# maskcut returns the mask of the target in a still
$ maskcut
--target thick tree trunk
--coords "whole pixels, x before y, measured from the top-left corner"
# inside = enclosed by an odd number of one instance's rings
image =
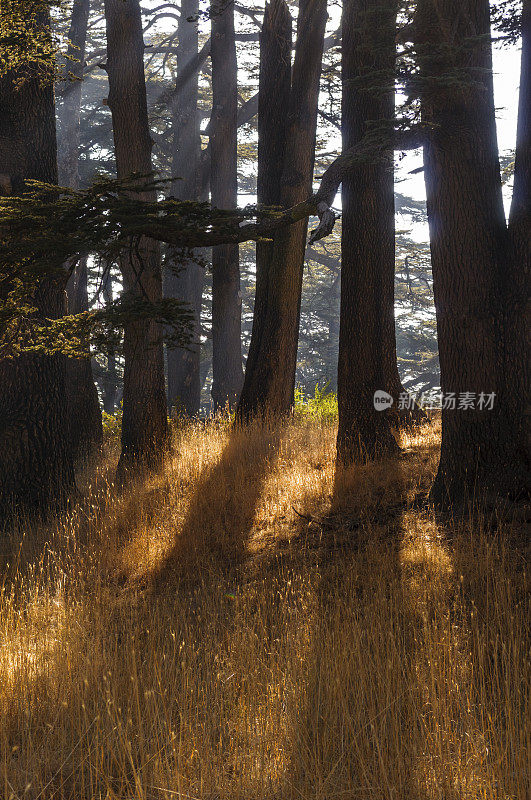
[[[268,207],[282,205],[282,176],[285,154],[287,123],[286,109],[289,104],[291,79],[292,20],[285,0],[271,0],[265,9],[260,39],[260,61],[258,107],[258,145],[257,200],[259,204]],[[239,410],[243,409],[246,402],[249,381],[256,367],[266,314],[271,262],[273,251],[273,241],[256,242],[256,282],[252,334],[245,371],[245,380]]]
[[[275,234],[267,269],[267,279],[257,283],[255,316],[253,320],[252,347],[253,357],[247,368],[238,414],[245,418],[260,411],[285,414],[293,405],[303,269],[307,227],[306,218]],[[299,7],[297,38],[286,124],[286,138],[280,190],[280,203],[288,208],[311,195],[314,160],[318,99],[325,26],[327,18],[326,0],[301,0]],[[278,104],[276,114],[282,114]]]
[[[198,17],[198,0],[182,0],[178,32],[177,60],[178,84],[181,78],[182,86],[173,98],[172,118],[173,138],[173,155],[172,174],[177,179],[172,185],[172,194],[182,200],[197,201],[200,197],[199,180],[201,145],[199,130],[198,95],[198,71],[194,70],[191,77],[184,83],[182,79],[198,56],[198,35],[197,22],[188,20]],[[199,413],[201,388],[200,379],[200,322],[204,273],[203,268],[192,256],[183,261],[182,256],[175,252],[171,254],[173,269],[167,270],[164,277],[164,296],[177,298],[188,303],[194,311],[195,322],[193,340],[188,348],[167,347],[168,406],[187,416],[195,416]]]
[[[338,387],[339,425],[337,445],[338,460],[343,464],[398,452],[397,444],[392,434],[388,410],[375,408],[375,392],[390,388],[389,379],[396,368],[396,347],[394,331],[394,268],[395,262],[393,153],[391,148],[380,154],[378,160],[354,166],[342,179],[342,263]],[[397,4],[393,2],[382,3],[377,0],[346,0],[343,13],[342,83],[343,87],[342,113],[343,151],[347,150],[363,139],[373,126],[388,126],[394,115],[394,85],[395,39]]]
[[[148,120],[143,56],[144,48],[139,0],[105,0],[107,32],[107,68],[110,88],[108,102],[112,113],[115,153],[118,178],[125,178],[135,173],[146,175],[152,172],[151,157],[152,143]],[[123,483],[130,468],[153,468],[161,463],[168,440],[163,351],[160,325],[151,320],[135,320],[126,324],[124,334],[124,380],[121,454],[116,478]],[[134,298],[147,298],[151,303],[162,298],[162,283],[159,245],[153,240],[142,238],[134,252],[122,259],[124,291]],[[155,200],[155,192],[150,190],[139,195],[148,200]]]
[[[331,390],[337,392],[337,371],[338,357],[339,335],[339,319],[341,288],[341,269],[334,278],[332,286],[330,290],[329,303],[328,340],[328,353],[326,369],[326,373],[329,377]]]
[[[60,185],[76,189],[79,185],[78,161],[79,157],[80,121],[83,70],[90,0],[74,0],[69,33],[68,57],[74,59],[66,64],[70,79],[67,83],[58,110],[59,133],[58,144],[58,168]],[[68,358],[66,364],[67,416],[70,428],[70,439],[76,460],[85,458],[94,449],[102,445],[102,423],[98,395],[93,376],[90,355],[85,358],[76,359]],[[87,262],[84,258],[75,268],[67,285],[68,313],[75,314],[88,310]]]
[[[7,517],[13,509],[43,512],[63,502],[74,486],[73,458],[65,422],[66,411],[65,398],[64,357],[57,355],[52,357],[34,354],[0,360],[0,517]],[[17,194],[24,191],[24,182],[27,178],[57,184],[57,164],[54,95],[52,74],[33,79],[27,70],[6,73],[0,80],[0,166],[1,182],[4,193]],[[44,280],[36,292],[35,303],[41,318],[57,318],[65,313],[64,281],[60,278]],[[48,13],[40,13],[35,20],[42,31],[49,31],[50,21]]]
[[[415,25],[421,73],[421,95],[424,119],[433,129],[424,150],[425,176],[443,396],[456,395],[456,408],[443,407],[441,456],[431,498],[439,505],[460,503],[491,492],[520,495],[525,480],[518,434],[520,427],[504,396],[502,279],[507,242],[498,159],[493,95],[489,13],[488,0],[451,0],[443,5],[432,0],[420,0]],[[466,407],[466,393],[474,393],[474,408]],[[493,407],[484,399],[493,396]]]
[[[211,7],[212,42],[211,49],[212,71],[212,111],[210,141],[211,165],[211,198],[213,206],[228,209],[237,207],[237,67],[234,22],[234,4],[212,0]],[[227,244],[214,247],[212,253],[212,315],[213,371],[212,396],[215,410],[234,406],[238,399],[243,381],[241,346],[241,300],[238,244]]]

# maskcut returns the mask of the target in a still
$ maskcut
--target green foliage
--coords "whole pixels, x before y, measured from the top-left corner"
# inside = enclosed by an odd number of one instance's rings
[[[110,414],[104,411],[102,413],[102,422],[104,441],[110,443],[119,441],[121,436],[122,418],[123,411],[122,408],[122,402],[115,411],[114,414]]]
[[[164,299],[154,303],[146,297],[126,293],[113,303],[103,308],[55,319],[42,319],[38,311],[38,297],[44,281],[56,281],[64,287],[69,274],[64,265],[95,252],[108,264],[119,261],[121,256],[135,258],[140,272],[142,265],[138,246],[144,226],[151,222],[168,224],[176,234],[185,236],[198,229],[207,229],[216,223],[222,228],[229,214],[233,222],[234,212],[213,211],[207,203],[185,203],[172,199],[151,202],[142,199],[140,192],[161,186],[159,182],[139,185],[139,176],[125,181],[116,181],[100,178],[85,192],[28,181],[25,195],[0,197],[0,357],[12,357],[28,351],[61,352],[70,356],[85,355],[89,346],[97,351],[106,348],[110,342],[115,349],[121,340],[117,334],[127,322],[150,317],[163,325],[170,345],[186,347],[189,343],[193,317],[187,305],[174,299]]]
[[[52,81],[57,75],[57,59],[58,45],[50,27],[50,9],[64,6],[63,0],[3,0],[0,4],[0,78],[9,72],[16,73],[16,83],[21,86],[25,81],[37,79],[43,84]]]
[[[306,395],[300,387],[295,390],[295,413],[303,417],[325,421],[336,421],[338,414],[338,405],[337,394],[329,389],[329,381],[321,387],[316,383],[313,395]]]
[[[105,353],[112,349],[116,354],[120,354],[123,328],[130,322],[153,318],[164,331],[164,339],[172,346],[186,347],[190,344],[193,322],[193,315],[188,305],[176,299],[165,298],[153,303],[146,298],[123,293],[120,298],[103,308],[60,317],[56,319],[42,318],[35,300],[40,287],[34,282],[13,281],[11,285],[2,286],[4,276],[0,272],[0,358],[15,358],[23,353],[36,352],[51,355],[58,353],[75,358],[85,357],[88,351]]]
[[[217,209],[204,202],[181,201],[173,197],[158,200],[157,196],[168,181],[155,180],[150,176],[136,174],[125,180],[116,180],[100,177],[86,190],[76,190],[28,180],[21,196],[0,197],[0,357],[14,356],[25,351],[64,352],[70,355],[86,352],[88,346],[98,349],[108,338],[110,331],[123,327],[126,322],[148,317],[171,329],[170,345],[186,347],[189,343],[192,316],[186,305],[173,299],[151,302],[136,289],[105,308],[55,320],[39,320],[37,296],[44,280],[65,282],[69,274],[64,265],[94,253],[108,264],[128,258],[139,276],[143,268],[140,244],[143,236],[165,241],[184,253],[183,260],[193,247],[229,241],[240,235],[242,226],[256,219],[258,209],[253,206],[232,210]],[[279,211],[261,208],[259,213],[274,223]]]

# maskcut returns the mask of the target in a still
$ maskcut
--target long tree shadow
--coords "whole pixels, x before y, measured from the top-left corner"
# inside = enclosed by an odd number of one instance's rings
[[[278,456],[278,449],[281,433],[281,424],[271,420],[259,419],[248,425],[235,425],[231,428],[229,441],[216,464],[200,479],[188,508],[184,522],[176,532],[175,539],[154,580],[155,591],[165,591],[169,581],[192,585],[210,574],[234,575],[246,554],[246,547],[264,484],[273,469]]]
[[[59,620],[53,647],[24,656],[27,666],[19,670],[30,691],[34,683],[45,700],[34,709],[40,725],[47,729],[71,731],[74,742],[82,742],[88,756],[80,772],[74,758],[58,756],[35,767],[35,785],[66,798],[93,796],[89,785],[121,797],[130,796],[140,784],[148,797],[167,797],[166,791],[148,794],[148,788],[165,784],[176,790],[175,775],[181,768],[179,754],[174,755],[173,744],[176,730],[190,753],[199,752],[206,765],[197,769],[215,777],[232,751],[233,732],[227,719],[238,704],[238,688],[217,676],[223,669],[222,658],[229,659],[231,638],[238,635],[232,592],[247,546],[263,487],[278,459],[281,424],[261,421],[245,427],[234,426],[219,460],[199,479],[172,547],[155,578],[154,593],[137,592],[135,584],[105,585],[73,607],[64,599],[64,619]],[[1,718],[5,736],[0,743],[2,759],[1,777],[17,775],[16,752],[32,751],[20,726],[16,703]],[[49,607],[62,609],[63,598],[56,594],[49,598]],[[133,742],[133,751],[123,747],[130,736]],[[41,675],[37,668],[41,662],[47,664]],[[217,771],[208,767],[216,758]],[[197,797],[195,783],[189,793]],[[21,638],[19,651],[27,649]],[[44,605],[40,617],[49,612]]]
[[[283,795],[287,797],[327,798],[332,796],[410,800],[444,797],[453,800],[476,797],[526,796],[525,776],[526,693],[522,685],[526,674],[525,569],[516,569],[506,530],[496,541],[491,529],[482,530],[477,517],[457,529],[453,523],[443,527],[432,511],[418,502],[420,488],[424,495],[431,471],[425,470],[422,485],[415,485],[414,474],[429,455],[420,448],[395,460],[370,463],[336,475],[329,515],[313,522],[319,529],[318,579],[303,687],[288,715],[290,758]]]
[[[291,755],[284,792],[291,797],[355,797],[420,799],[424,797],[415,780],[418,757],[414,744],[421,737],[416,713],[415,646],[419,620],[404,601],[401,555],[403,543],[403,521],[412,493],[403,457],[337,470],[329,514],[320,521],[319,579],[316,592],[314,622],[308,649],[305,693],[292,717],[293,727],[289,736]]]

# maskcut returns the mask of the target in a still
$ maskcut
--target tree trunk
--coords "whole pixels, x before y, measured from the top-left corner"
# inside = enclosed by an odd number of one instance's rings
[[[265,9],[260,39],[260,61],[258,107],[258,144],[257,203],[264,206],[280,206],[282,201],[282,176],[285,154],[287,127],[286,109],[289,104],[291,79],[292,20],[285,0],[271,0]],[[266,314],[270,267],[273,251],[273,241],[256,242],[256,282],[252,334],[245,371],[245,381],[240,405],[242,409],[246,401],[249,380],[256,367]]]
[[[337,373],[338,357],[339,335],[339,318],[341,287],[341,269],[339,269],[330,289],[328,308],[329,319],[328,320],[328,354],[325,374],[329,376],[331,390],[337,392]]]
[[[73,188],[79,188],[79,171],[80,115],[87,30],[90,6],[90,0],[74,0],[72,10],[67,54],[66,69],[68,79],[65,85],[62,100],[58,105],[59,136],[58,141],[58,162],[59,184]]]
[[[64,367],[64,358],[60,355],[26,354],[13,359],[0,359],[0,516],[7,517],[14,510],[26,509],[40,513],[64,501],[74,486],[73,459],[65,419],[66,413]],[[27,178],[57,184],[57,163],[54,96],[52,71],[46,76],[33,77],[26,67],[18,71],[11,71],[0,78],[0,170],[3,193],[18,194],[24,191],[24,182]],[[35,303],[40,318],[56,318],[65,314],[65,295],[63,278],[44,280],[37,289]],[[36,16],[37,29],[46,33],[50,27],[49,14],[42,12]]]
[[[109,348],[106,354],[106,369],[102,376],[101,388],[103,403],[103,408],[106,413],[113,414],[115,410],[118,381],[116,355],[113,348]],[[105,271],[102,282],[102,294],[106,305],[110,305],[113,301],[112,277],[110,268]]]
[[[82,84],[84,59],[90,0],[74,0],[69,35],[68,56],[74,61],[67,61],[67,69],[71,79],[65,86],[62,102],[58,109],[59,135],[58,144],[58,168],[60,185],[75,189],[79,188],[79,174],[78,170]],[[70,358],[66,361],[67,418],[70,428],[70,439],[76,461],[83,458],[102,444],[102,423],[98,395],[93,376],[90,355],[85,358],[76,359]],[[87,261],[83,258],[75,268],[67,285],[68,311],[72,315],[88,310]]]
[[[211,8],[212,42],[211,49],[212,71],[212,112],[210,141],[211,163],[211,198],[213,206],[228,209],[237,207],[237,67],[234,22],[234,3],[223,4],[216,0],[212,0]],[[237,243],[215,246],[212,252],[212,315],[213,371],[212,396],[215,410],[234,406],[239,396],[243,380],[241,345],[241,303],[239,260],[239,249]]]
[[[164,277],[164,296],[175,297],[188,303],[194,311],[195,320],[193,340],[188,348],[167,347],[168,406],[189,417],[199,414],[201,389],[200,378],[200,323],[204,274],[203,268],[192,256],[183,260],[182,256],[174,251],[170,256],[173,269],[167,270]],[[198,95],[198,71],[194,70],[192,76],[184,83],[173,99],[172,117],[173,137],[173,155],[172,174],[177,179],[172,185],[172,194],[182,200],[196,201],[200,199],[199,180],[201,145],[199,130]],[[182,0],[178,31],[177,62],[178,81],[198,56],[198,37],[197,22],[187,20],[198,17],[198,0]]]
[[[275,235],[267,270],[267,279],[257,283],[252,339],[253,358],[247,366],[244,387],[240,401],[239,414],[246,417],[265,410],[275,414],[286,414],[293,406],[302,282],[307,225],[306,219],[280,231]],[[300,0],[296,48],[286,122],[286,138],[280,190],[280,204],[289,207],[311,195],[314,160],[318,99],[325,26],[327,18],[326,0]],[[282,114],[278,104],[276,115]]]
[[[343,464],[398,452],[398,446],[391,432],[389,410],[375,407],[375,392],[388,389],[393,360],[396,370],[396,347],[394,331],[394,269],[395,263],[393,153],[391,148],[380,154],[378,160],[356,165],[342,179],[342,261],[338,388],[339,424],[337,446],[338,460]],[[397,4],[393,2],[382,4],[377,0],[346,0],[343,13],[342,83],[343,87],[342,112],[343,152],[363,139],[373,126],[387,126],[394,115],[394,85],[395,39]]]
[[[424,150],[425,176],[441,374],[441,389],[446,398],[453,392],[457,400],[456,409],[443,406],[441,458],[431,495],[436,504],[444,506],[469,500],[494,491],[516,496],[522,492],[524,477],[518,439],[518,421],[507,406],[503,384],[503,300],[502,285],[507,239],[498,158],[493,94],[489,10],[488,0],[451,0],[443,4],[430,0],[419,0],[415,22],[418,56],[421,69],[421,97],[424,120],[433,128]],[[465,408],[466,393],[474,393],[474,408]],[[493,409],[483,398],[494,397]]]
[[[109,95],[108,102],[112,115],[116,162],[118,178],[125,178],[135,173],[145,176],[152,172],[151,157],[152,142],[148,122],[143,55],[144,48],[139,0],[105,0],[105,8],[107,31],[107,68],[109,80]],[[127,322],[124,332],[124,382],[121,454],[116,477],[122,483],[130,469],[154,468],[160,464],[168,442],[163,351],[160,325],[151,320],[142,319]],[[162,283],[159,245],[153,240],[142,238],[134,252],[122,259],[124,291],[132,298],[147,298],[151,303],[162,298]],[[141,192],[140,197],[151,201],[155,200],[155,191]]]
[[[75,460],[83,461],[93,452],[102,446],[103,439],[102,418],[97,389],[94,380],[90,353],[84,358],[67,358],[65,366],[67,417],[69,425],[69,436]],[[68,313],[75,314],[88,310],[87,258],[83,258],[76,267],[67,285]]]
[[[531,0],[523,0],[522,17],[522,55],[514,182],[508,229],[509,239],[508,267],[504,274],[504,285],[503,290],[505,311],[504,362],[505,367],[504,386],[504,397],[509,413],[516,421],[519,427],[518,436],[522,450],[519,459],[528,465],[531,446],[531,410],[529,398],[529,340],[531,328],[530,297],[530,285],[531,251],[530,242],[531,220]]]

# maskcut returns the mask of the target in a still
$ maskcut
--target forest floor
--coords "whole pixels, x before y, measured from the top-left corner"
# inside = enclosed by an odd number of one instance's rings
[[[43,527],[21,523],[0,545],[0,797],[11,798],[106,798],[148,800],[388,800],[523,800],[530,797],[528,576],[521,547],[522,525],[496,519],[438,520],[423,502],[438,461],[439,432],[435,421],[403,439],[400,458],[359,467],[334,475],[335,424],[301,417],[283,425],[257,423],[244,430],[230,427],[227,420],[177,427],[172,454],[163,472],[119,495],[109,481],[115,459],[112,453],[85,481],[78,503],[58,521]]]

